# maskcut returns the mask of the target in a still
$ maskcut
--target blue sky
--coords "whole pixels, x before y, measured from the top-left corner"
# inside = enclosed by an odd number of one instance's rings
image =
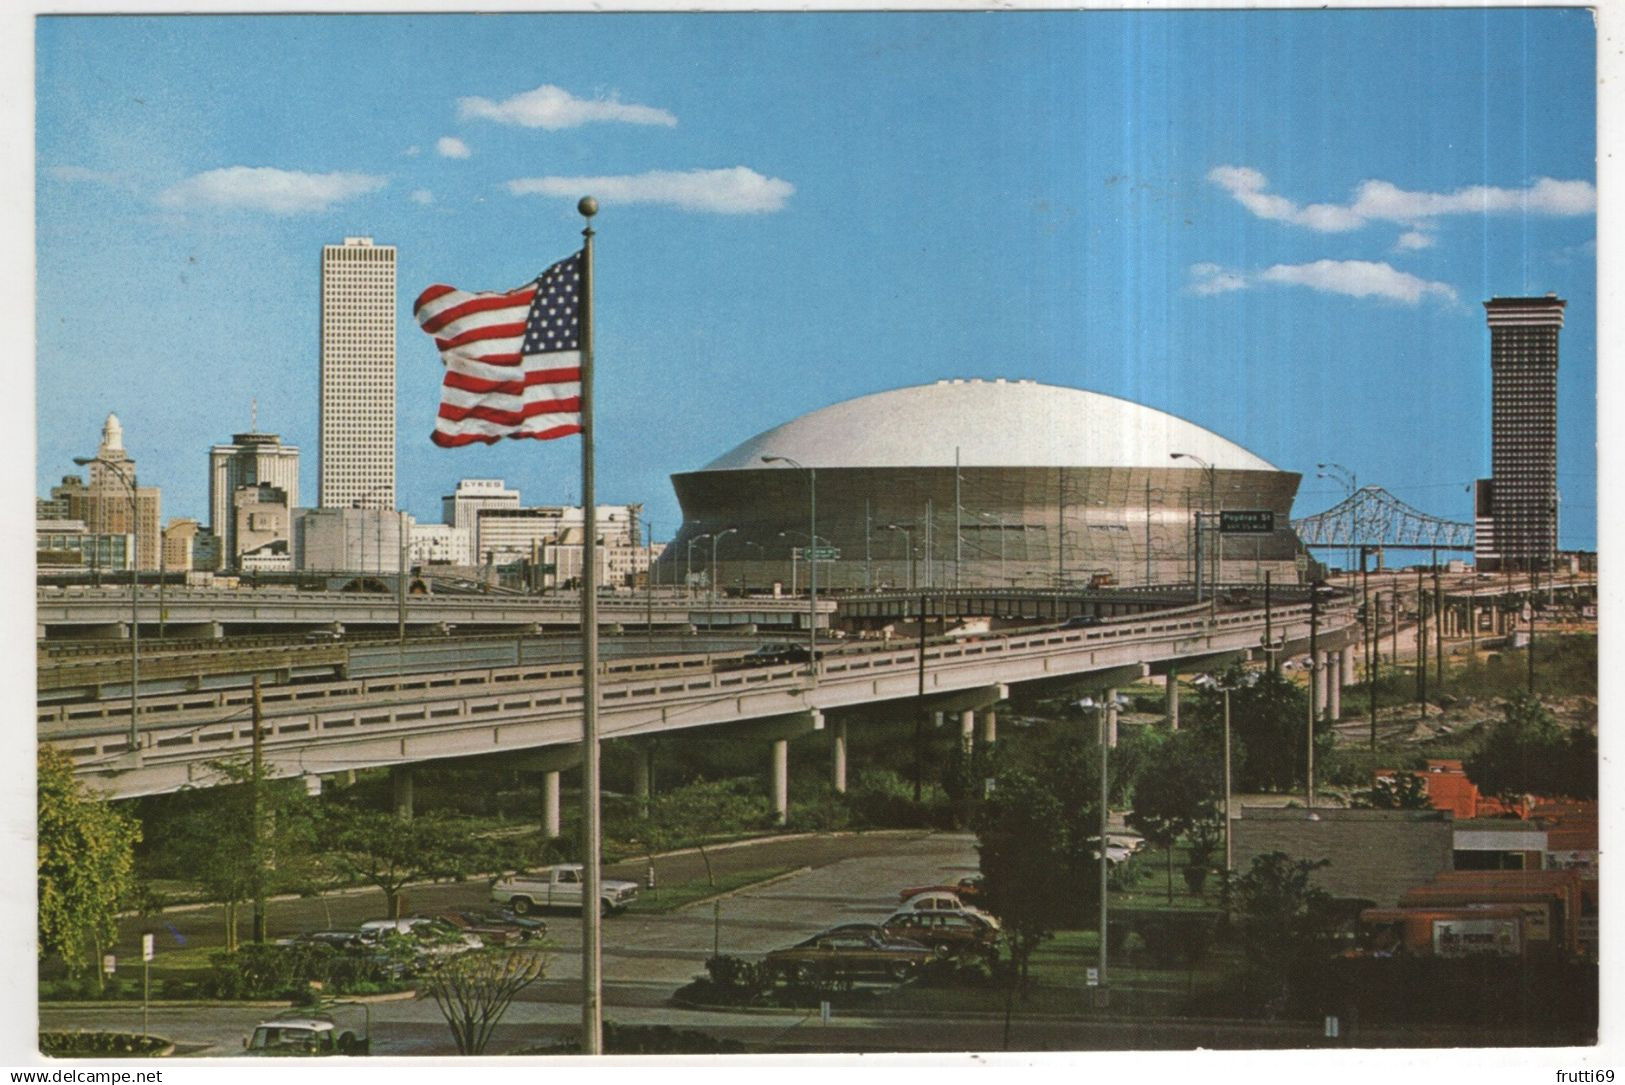
[[[578,444],[572,440],[444,450],[430,444],[442,363],[409,315],[417,291],[436,281],[478,290],[513,287],[580,244],[575,196],[597,193],[599,500],[645,503],[659,539],[679,526],[669,478],[794,415],[861,394],[949,377],[1021,377],[1124,396],[1190,419],[1305,477],[1296,514],[1317,512],[1342,496],[1314,467],[1331,460],[1435,515],[1470,519],[1469,480],[1489,474],[1489,342],[1480,303],[1489,296],[1554,291],[1569,301],[1560,377],[1562,545],[1596,546],[1595,30],[1585,10],[1539,10],[678,15],[43,18],[36,21],[37,490],[41,494],[94,446],[105,414],[118,412],[143,482],[164,488],[164,515],[207,518],[207,448],[258,421],[303,448],[302,499],[315,501],[320,246],[359,233],[399,247],[399,492],[405,509],[431,520],[459,477],[502,476],[537,504],[578,498]]]

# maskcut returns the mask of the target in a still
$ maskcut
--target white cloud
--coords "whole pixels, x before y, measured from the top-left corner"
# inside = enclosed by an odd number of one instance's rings
[[[1209,171],[1208,178],[1223,187],[1257,217],[1288,222],[1324,232],[1344,232],[1364,225],[1363,219],[1347,208],[1324,204],[1318,204],[1302,207],[1283,197],[1265,192],[1269,180],[1260,172],[1249,167],[1221,166]]]
[[[441,137],[436,144],[436,150],[439,155],[446,158],[463,159],[470,157],[472,152],[463,141],[455,137]]]
[[[1529,188],[1515,189],[1475,185],[1447,193],[1406,191],[1385,180],[1366,180],[1360,184],[1351,205],[1319,204],[1301,207],[1287,198],[1267,192],[1268,180],[1260,171],[1245,166],[1219,166],[1209,171],[1208,179],[1226,189],[1236,200],[1258,217],[1291,223],[1324,232],[1341,232],[1358,228],[1376,220],[1411,225],[1412,231],[1400,239],[1400,248],[1427,247],[1415,243],[1421,235],[1415,228],[1444,215],[1514,213],[1560,216],[1577,216],[1596,212],[1596,188],[1589,182],[1538,178]]]
[[[410,193],[409,198],[415,203],[422,205],[429,205],[433,203],[433,195],[431,191],[426,189],[417,189]]]
[[[120,183],[119,178],[114,174],[69,164],[49,167],[49,173],[58,180],[73,182],[84,182],[108,185],[116,185]]]
[[[1426,280],[1383,263],[1351,260],[1320,260],[1308,264],[1292,265],[1277,264],[1258,272],[1247,272],[1209,264],[1192,265],[1189,269],[1193,279],[1191,288],[1196,294],[1209,295],[1267,285],[1301,286],[1318,291],[1360,298],[1380,298],[1412,305],[1431,299],[1450,302],[1457,300],[1457,292],[1446,283]]]
[[[183,210],[207,207],[261,211],[279,215],[287,215],[324,210],[336,203],[379,190],[389,182],[383,177],[351,173],[316,174],[265,167],[235,166],[197,174],[160,193],[159,201],[163,206]]]
[[[1395,244],[1395,251],[1413,251],[1432,247],[1435,243],[1435,238],[1428,233],[1418,230],[1410,230],[1400,235]]]
[[[572,198],[590,194],[606,204],[654,203],[672,206],[683,210],[730,214],[766,213],[781,210],[796,188],[785,180],[766,177],[743,166],[728,169],[683,171],[655,171],[637,175],[589,177],[548,177],[517,179],[506,183],[510,192],[516,195],[534,194]]]
[[[553,85],[543,85],[498,102],[479,97],[466,97],[458,100],[459,116],[464,119],[477,118],[526,127],[559,130],[596,122],[611,122],[672,127],[677,123],[676,117],[664,109],[621,102],[613,97],[588,100],[576,98],[564,89]]]
[[[416,157],[420,155],[422,149],[417,145],[411,145],[406,148],[403,153],[407,157]]]

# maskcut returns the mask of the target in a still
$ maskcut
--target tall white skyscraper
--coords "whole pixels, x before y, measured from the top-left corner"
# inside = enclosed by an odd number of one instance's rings
[[[370,237],[346,237],[341,245],[324,245],[322,263],[319,506],[326,508],[357,507],[387,509],[395,508],[396,402],[396,248],[374,244]]]

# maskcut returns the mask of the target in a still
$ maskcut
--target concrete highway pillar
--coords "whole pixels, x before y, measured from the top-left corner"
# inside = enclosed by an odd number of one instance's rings
[[[1115,748],[1117,744],[1118,712],[1118,704],[1117,700],[1118,692],[1116,688],[1112,688],[1105,691],[1106,715],[1106,739],[1108,747]]]
[[[556,771],[543,772],[542,781],[542,834],[544,839],[554,839],[560,836],[560,773]]]
[[[997,714],[995,709],[989,708],[982,712],[982,732],[981,741],[986,745],[990,746],[996,742],[997,736]]]
[[[846,794],[846,725],[844,720],[831,721],[831,779],[833,790],[838,794]]]
[[[409,766],[397,766],[392,768],[390,773],[392,788],[393,805],[396,816],[406,819],[413,818],[413,769]]]
[[[1328,716],[1333,722],[1341,718],[1341,694],[1344,677],[1344,660],[1347,653],[1343,649],[1329,655],[1327,672]]]
[[[1357,653],[1349,647],[1345,647],[1339,653],[1342,664],[1343,685],[1353,685],[1358,681],[1357,666]]]
[[[940,729],[944,724],[945,713],[940,711],[934,711],[932,714],[932,720],[934,728]]]
[[[1166,706],[1165,713],[1169,729],[1176,732],[1179,728],[1179,696],[1178,671],[1171,668],[1166,678]]]
[[[1327,654],[1318,658],[1313,656],[1310,659],[1310,664],[1314,671],[1316,687],[1315,694],[1315,710],[1317,719],[1323,719],[1329,702],[1328,691],[1330,680]]]
[[[966,709],[961,711],[960,716],[961,746],[968,753],[974,745],[975,731],[975,709]]]
[[[653,768],[653,746],[651,742],[643,741],[634,744],[634,792],[640,817],[647,818],[650,814]]]
[[[773,801],[777,825],[786,825],[788,813],[788,739],[777,739],[772,742],[772,785]]]

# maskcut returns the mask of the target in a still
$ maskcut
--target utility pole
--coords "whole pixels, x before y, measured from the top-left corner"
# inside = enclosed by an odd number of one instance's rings
[[[1427,700],[1427,635],[1425,582],[1423,569],[1418,565],[1417,572],[1417,617],[1416,640],[1417,676],[1417,696],[1420,718],[1425,721]]]
[[[1436,665],[1435,669],[1436,683],[1440,696],[1443,697],[1445,672],[1444,665],[1444,609],[1441,582],[1441,574],[1436,548],[1432,551],[1433,561],[1433,609],[1435,632]]]
[[[1317,721],[1320,665],[1318,650],[1319,605],[1321,581],[1316,580],[1310,582],[1310,642],[1309,687],[1306,753],[1306,807],[1313,810],[1314,798],[1314,751],[1315,725]]]
[[[1362,585],[1363,641],[1366,657],[1366,680],[1368,685],[1370,726],[1369,743],[1371,749],[1375,750],[1377,743],[1377,711],[1376,696],[1378,667],[1377,662],[1376,639],[1380,634],[1380,624],[1374,621],[1375,615],[1372,610],[1372,600],[1369,594],[1368,546],[1361,545],[1359,551],[1360,566]]]
[[[919,599],[918,618],[919,622],[917,684],[914,744],[914,800],[917,805],[922,801],[923,773],[923,744],[924,740],[926,645],[926,595],[922,593]]]
[[[1269,670],[1273,673],[1278,673],[1279,659],[1274,643],[1272,624],[1272,597],[1271,572],[1266,570],[1264,574],[1264,601],[1265,623],[1264,643]]]
[[[263,764],[263,711],[260,676],[254,675],[251,681],[251,724],[252,728],[250,785],[251,789],[250,830],[252,837],[250,844],[250,859],[253,887],[252,916],[252,938],[255,943],[262,944],[266,941],[266,921],[264,879],[265,850],[264,845],[262,792]]]

